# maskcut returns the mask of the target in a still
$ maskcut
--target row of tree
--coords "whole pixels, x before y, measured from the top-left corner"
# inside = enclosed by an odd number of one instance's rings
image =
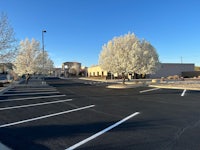
[[[107,44],[103,45],[102,50],[99,56],[99,64],[103,70],[109,71],[113,73],[124,74],[128,73],[147,74],[151,74],[156,72],[159,68],[160,64],[158,55],[154,47],[147,41],[138,39],[133,33],[128,33],[123,36],[112,38]],[[20,42],[19,46],[16,46],[16,40],[14,36],[13,28],[9,25],[7,17],[5,14],[1,14],[0,19],[0,61],[3,62],[12,61],[14,65],[14,71],[18,74],[22,75],[28,73],[43,73],[47,74],[53,67],[53,62],[48,55],[48,53],[41,50],[39,42],[34,39],[30,40],[26,39]]]
[[[53,62],[50,58],[47,52],[42,50],[40,44],[40,42],[33,39],[32,40],[26,39],[21,41],[20,44],[17,44],[17,41],[14,35],[14,31],[12,27],[10,25],[6,14],[2,13],[1,15],[0,13],[0,63],[6,63],[11,62],[14,66],[13,65],[13,70],[16,74],[21,75],[29,73],[32,74],[36,73],[37,74],[48,74],[50,70],[51,71],[54,66]]]

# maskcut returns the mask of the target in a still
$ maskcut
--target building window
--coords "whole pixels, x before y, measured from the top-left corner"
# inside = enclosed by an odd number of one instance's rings
[[[97,76],[99,76],[99,72],[97,72]]]
[[[104,72],[102,70],[102,76],[104,76]]]

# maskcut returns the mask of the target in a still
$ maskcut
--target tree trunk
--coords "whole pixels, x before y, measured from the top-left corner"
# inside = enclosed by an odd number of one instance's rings
[[[123,84],[125,84],[125,78],[126,78],[124,73],[122,74]]]

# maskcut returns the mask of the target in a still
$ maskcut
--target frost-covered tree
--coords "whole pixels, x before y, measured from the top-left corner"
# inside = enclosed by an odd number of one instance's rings
[[[46,74],[50,74],[50,76],[52,72],[54,67],[54,62],[48,57],[47,61],[45,62],[47,62],[46,65]]]
[[[50,73],[54,67],[54,63],[53,62],[50,58],[47,52],[48,51],[44,51],[44,54],[43,51],[40,51],[40,52],[37,57],[35,61],[36,65],[36,69],[35,67],[36,73],[39,73],[50,74]],[[44,69],[43,66],[43,61],[44,63]]]
[[[40,50],[40,46],[39,42],[34,39],[33,38],[30,42],[29,39],[25,39],[23,42],[23,39],[20,43],[19,47],[19,51],[15,61],[14,62],[14,70],[17,74],[21,75],[29,73],[30,74],[34,73],[35,71],[36,65],[35,61],[38,55]]]
[[[140,63],[140,67],[136,72],[139,74],[154,74],[160,67],[159,57],[154,47],[148,42],[144,40],[140,43],[141,47],[142,55],[141,61],[142,60]]]
[[[3,13],[1,13],[0,16],[0,63],[10,62],[15,58],[16,50],[16,40],[14,36],[14,31],[12,27],[10,25],[8,21],[7,15]]]
[[[127,73],[129,72],[141,74],[152,74],[156,72],[159,67],[159,58],[157,53],[155,49],[151,44],[144,40],[140,40],[132,33],[128,33],[123,36],[117,37],[114,38],[107,43],[107,44],[103,45],[102,50],[99,56],[99,65],[100,65],[102,69],[109,71],[113,73]]]
[[[25,40],[20,42],[19,51],[15,61],[14,62],[14,66],[15,66],[14,70],[17,74],[21,75],[29,73],[31,74],[35,73],[40,74],[48,74],[50,70],[51,71],[54,66],[53,67],[53,62],[49,57],[47,52],[45,50],[43,56],[43,52],[40,47],[40,43],[34,39],[33,38],[30,42],[29,39],[25,39]],[[43,66],[43,61],[44,63],[44,69]]]

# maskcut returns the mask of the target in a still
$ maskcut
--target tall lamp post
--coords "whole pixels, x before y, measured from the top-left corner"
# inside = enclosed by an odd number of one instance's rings
[[[46,33],[46,30],[42,30],[42,43],[43,57],[43,64],[42,62],[43,66],[42,71],[44,77],[44,33]]]

